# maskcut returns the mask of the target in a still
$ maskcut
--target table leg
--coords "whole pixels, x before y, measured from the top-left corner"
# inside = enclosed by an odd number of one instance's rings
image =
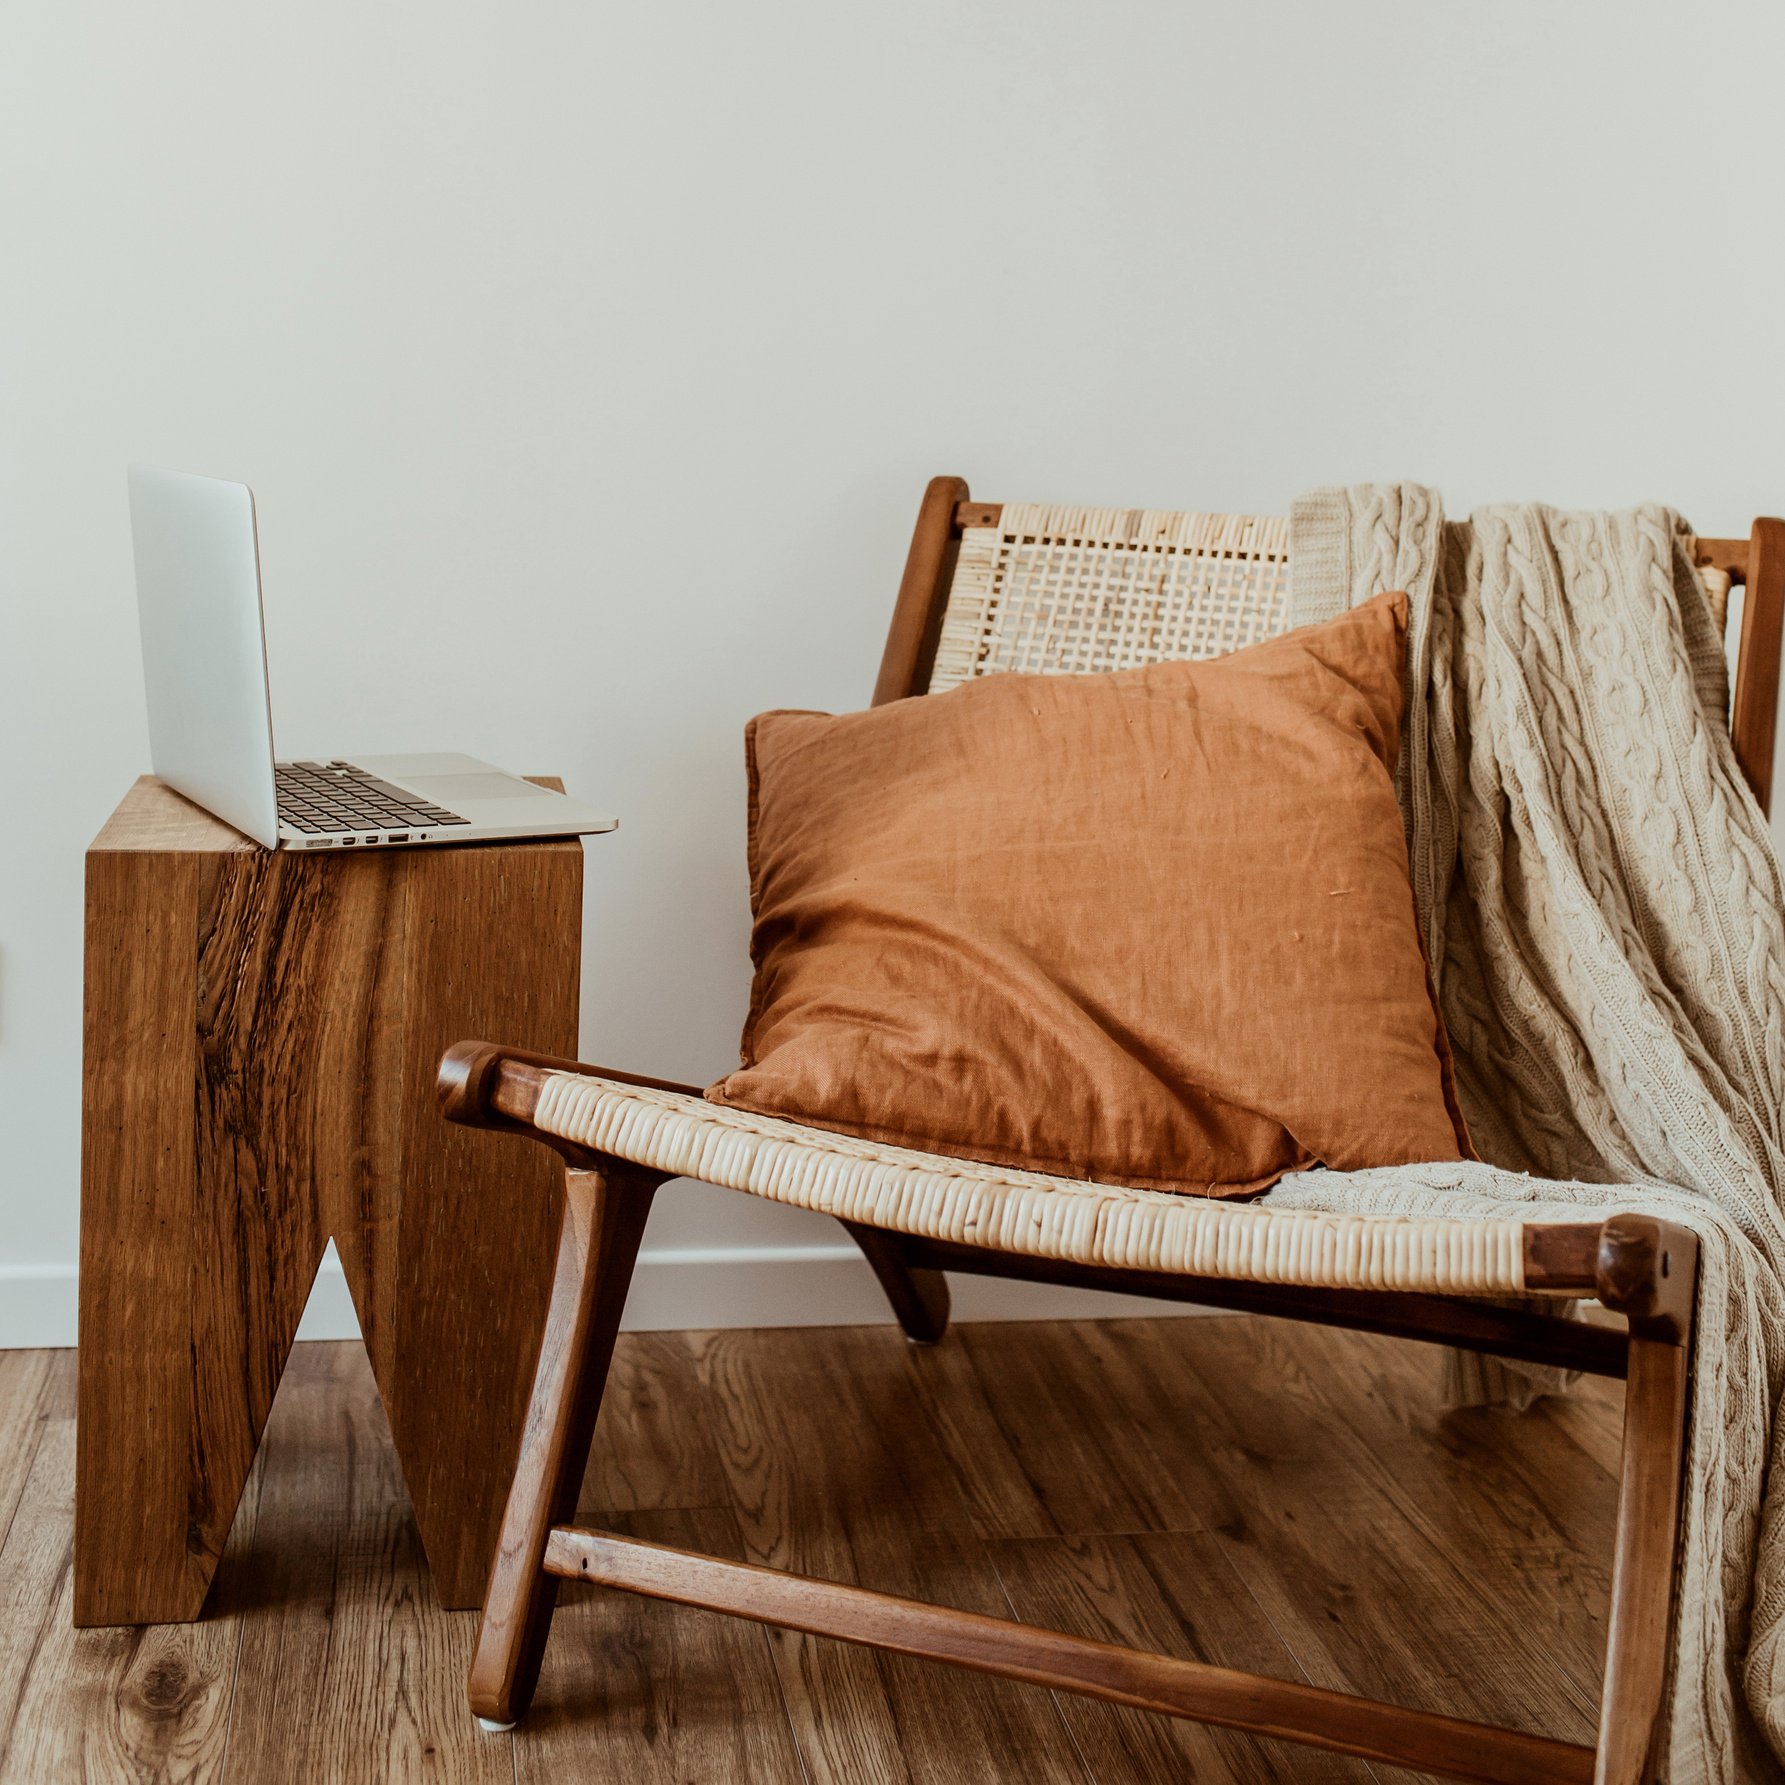
[[[513,1034],[539,1036],[538,1051],[576,1054],[581,890],[580,851],[567,861],[562,844],[542,848],[456,849],[445,862],[412,857],[403,930],[406,995],[402,1056],[388,1087],[398,1093],[387,1124],[402,1152],[389,1200],[374,1221],[337,1218],[334,1226],[434,1579],[444,1606],[480,1604],[504,1507],[550,1292],[562,1195],[562,1174],[549,1154],[518,1139],[475,1133],[442,1121],[433,1091],[440,1056],[455,1040]],[[370,1240],[374,1256],[355,1256],[355,1235]]]

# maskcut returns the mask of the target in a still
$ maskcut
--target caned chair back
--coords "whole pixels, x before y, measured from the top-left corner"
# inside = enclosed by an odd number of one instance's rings
[[[1158,661],[1215,657],[1281,632],[1288,624],[1289,528],[1287,517],[972,502],[962,479],[937,478],[925,496],[875,700],[949,689],[991,672],[1078,673],[1119,670]],[[1779,670],[1781,610],[1785,610],[1785,523],[1758,521],[1749,540],[1701,540],[1700,573],[1719,630],[1725,625],[1732,583],[1748,585],[1732,710],[1737,756],[1764,806],[1769,795]]]
[[[1084,672],[1118,670],[1163,660],[1213,657],[1241,648],[1283,630],[1287,620],[1288,526],[1287,518],[1005,504],[995,524],[964,527],[930,681],[931,692],[953,687],[975,676],[998,672]]]

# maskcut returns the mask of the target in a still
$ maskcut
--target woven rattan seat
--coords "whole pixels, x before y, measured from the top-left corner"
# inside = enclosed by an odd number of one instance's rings
[[[544,1075],[532,1119],[537,1128],[602,1155],[867,1225],[942,1241],[1101,1267],[1189,1273],[1210,1278],[1319,1287],[1477,1294],[1517,1292],[1525,1288],[1519,1225],[1504,1220],[1421,1220],[1277,1210],[1023,1172],[888,1146],[715,1105],[695,1095],[651,1089],[589,1075],[555,1071]]]
[[[549,1314],[471,1673],[470,1703],[490,1727],[509,1727],[532,1700],[559,1577],[570,1577],[1460,1778],[1553,1785],[1650,1785],[1665,1673],[1698,1253],[1692,1233],[1636,1214],[1547,1225],[1527,1220],[1344,1215],[1095,1184],[892,1147],[710,1103],[694,1087],[467,1042],[442,1062],[441,1097],[452,1120],[543,1140],[566,1159],[565,1209]],[[637,1249],[654,1190],[680,1176],[837,1217],[860,1245],[910,1339],[938,1341],[949,1320],[948,1270],[1089,1286],[1319,1321],[1628,1378],[1622,1495],[1600,1743],[1595,1749],[1108,1644],[574,1526],[579,1486]],[[960,479],[937,478],[922,505],[874,696],[878,705],[1001,672],[1084,673],[1223,654],[1284,630],[1288,620],[1289,524],[1278,518],[974,503]],[[1700,541],[1705,590],[1720,621],[1732,582],[1746,586],[1732,734],[1738,762],[1764,805],[1770,791],[1781,617],[1785,609],[1785,522],[1758,521],[1751,539]],[[1597,1298],[1623,1326],[1571,1320],[1536,1297]],[[1446,1189],[1485,1167],[1417,1167]]]

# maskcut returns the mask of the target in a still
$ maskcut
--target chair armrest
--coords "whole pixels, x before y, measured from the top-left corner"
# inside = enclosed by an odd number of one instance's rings
[[[483,1041],[462,1041],[450,1047],[440,1061],[435,1088],[445,1117],[458,1124],[492,1130],[533,1134],[562,1146],[557,1137],[545,1136],[534,1127],[533,1119],[543,1081],[549,1073],[575,1074],[699,1097],[703,1087],[504,1047]]]
[[[1690,1336],[1696,1295],[1698,1238],[1682,1225],[1628,1212],[1594,1223],[1525,1226],[1523,1272],[1528,1290],[1596,1296],[1603,1306],[1626,1317],[1632,1334],[1680,1345]]]

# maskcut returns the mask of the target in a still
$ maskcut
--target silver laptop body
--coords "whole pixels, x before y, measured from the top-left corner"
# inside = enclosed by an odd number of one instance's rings
[[[158,778],[268,848],[334,849],[567,835],[612,830],[618,821],[471,757],[455,754],[377,755],[283,763],[275,762],[254,498],[245,484],[132,465],[129,489],[152,764]]]

